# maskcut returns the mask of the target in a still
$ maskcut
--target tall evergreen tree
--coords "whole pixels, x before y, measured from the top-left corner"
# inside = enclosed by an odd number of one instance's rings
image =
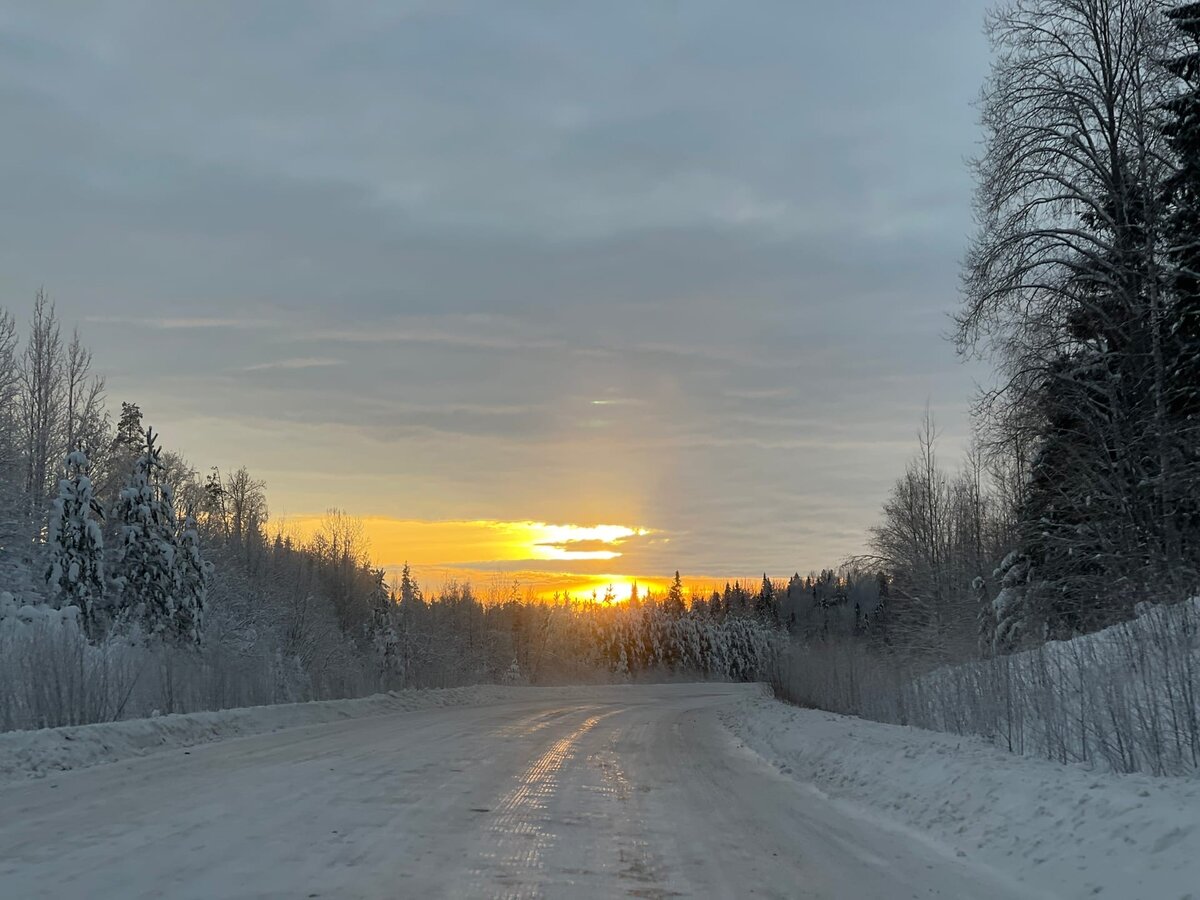
[[[175,638],[183,643],[200,644],[202,640],[203,622],[212,567],[203,557],[196,520],[188,514],[180,528],[175,556],[178,590],[174,607],[173,630]]]
[[[129,484],[121,491],[114,514],[119,528],[119,541],[114,582],[119,598],[117,617],[120,621],[140,624],[147,637],[173,637],[176,630],[176,604],[180,589],[173,501],[169,488],[155,483],[161,468],[161,455],[152,429],[146,428],[143,451],[136,461]]]
[[[676,571],[673,581],[668,591],[668,594],[664,603],[664,611],[671,615],[679,616],[683,614],[686,608],[684,598],[680,572]]]
[[[767,575],[764,573],[760,590],[755,600],[755,612],[761,619],[773,621],[777,619],[777,607],[774,587]]]
[[[94,495],[88,458],[83,451],[75,450],[66,459],[66,477],[60,480],[58,496],[53,502],[47,538],[50,560],[46,576],[56,605],[77,607],[85,634],[93,638],[99,633],[104,594],[103,565],[103,537],[97,520],[101,517],[100,506]]]
[[[401,604],[409,604],[423,602],[422,592],[418,583],[412,576],[409,564],[406,560],[402,569],[399,592],[399,600]]]
[[[127,402],[122,402],[116,433],[113,440],[114,449],[119,448],[130,454],[139,454],[145,438],[142,423],[143,416],[138,404]]]
[[[401,659],[399,651],[400,643],[399,630],[397,624],[397,608],[385,585],[385,573],[381,570],[374,570],[372,574],[373,582],[369,601],[371,609],[371,619],[368,627],[371,646],[376,655],[380,675],[385,681],[399,672]]]

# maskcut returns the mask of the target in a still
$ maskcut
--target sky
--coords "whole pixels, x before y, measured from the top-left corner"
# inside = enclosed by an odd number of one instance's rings
[[[99,2],[0,3],[0,303],[24,317],[39,285],[92,347],[112,404],[136,401],[164,440],[199,468],[245,466],[267,482],[272,515],[302,531],[332,506],[364,519],[376,562],[393,568],[408,558],[425,581],[494,575],[544,589],[682,572],[698,582],[821,569],[860,551],[883,499],[911,453],[924,406],[935,411],[951,461],[968,430],[966,411],[981,370],[958,359],[949,340],[961,257],[972,226],[969,160],[980,138],[973,102],[988,66],[981,0],[575,2]]]

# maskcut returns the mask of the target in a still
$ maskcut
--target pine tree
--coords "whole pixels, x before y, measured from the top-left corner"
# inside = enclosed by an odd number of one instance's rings
[[[374,583],[369,602],[371,607],[370,637],[372,648],[376,654],[381,674],[385,680],[399,671],[399,635],[397,625],[397,611],[394,603],[385,586],[383,570],[373,572]]]
[[[137,404],[122,401],[121,412],[118,422],[117,431],[114,437],[114,448],[120,448],[131,454],[140,452],[144,439],[144,433],[142,429],[142,412]]]
[[[202,495],[202,511],[210,533],[215,533],[224,537],[227,530],[226,499],[227,493],[219,468],[213,467],[204,483]]]
[[[107,451],[103,483],[112,492],[106,496],[117,496],[124,480],[140,454],[144,443],[144,430],[142,424],[142,412],[135,403],[122,402],[117,427]]]
[[[98,634],[104,595],[103,566],[103,540],[98,521],[101,517],[100,505],[95,498],[88,459],[84,451],[76,450],[67,457],[65,465],[68,476],[60,480],[58,496],[53,503],[47,540],[50,556],[47,578],[56,605],[60,607],[73,606],[78,608],[82,626],[86,635],[92,639]]]
[[[154,480],[161,471],[160,453],[152,429],[146,428],[143,454],[136,461],[129,484],[120,492],[115,515],[119,528],[119,540],[115,584],[120,599],[117,616],[120,621],[140,624],[146,636],[171,637],[176,627],[176,599],[180,591],[179,570],[175,561],[177,551],[173,500],[169,487],[155,484]]]
[[[677,570],[665,601],[664,606],[664,611],[670,615],[678,616],[683,614],[685,610],[685,604],[681,579],[680,572]]]
[[[777,612],[774,587],[766,574],[764,573],[759,593],[755,600],[755,612],[761,619],[773,621],[777,618]]]
[[[409,564],[406,560],[402,569],[400,587],[400,603],[404,605],[423,602],[420,586],[412,576]]]

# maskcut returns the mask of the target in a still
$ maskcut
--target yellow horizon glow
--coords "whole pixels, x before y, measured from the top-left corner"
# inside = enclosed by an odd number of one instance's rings
[[[594,595],[597,600],[602,600],[611,586],[615,603],[626,603],[630,598],[635,583],[640,597],[644,598],[648,593],[661,594],[669,588],[669,582],[654,578],[641,578],[623,575],[610,575],[608,576],[580,576],[580,582],[574,591],[570,592],[572,596],[582,599],[590,599]]]
[[[539,521],[463,520],[409,520],[380,516],[350,517],[361,525],[366,555],[391,578],[397,576],[406,561],[428,595],[452,581],[471,581],[481,599],[489,595],[510,596],[515,583],[519,595],[545,600],[568,593],[574,599],[602,599],[611,584],[617,602],[626,602],[635,582],[640,596],[665,593],[670,585],[670,572],[648,576],[617,572],[595,572],[596,564],[623,558],[625,543],[658,534],[656,530],[644,526],[605,524],[588,525],[549,523]],[[272,520],[268,528],[303,543],[312,540],[326,524],[326,515],[297,515]],[[686,591],[708,593],[714,579],[683,579]],[[541,570],[538,562],[578,562],[582,571]]]
[[[632,587],[636,583],[639,597],[645,599],[649,593],[661,598],[670,588],[672,579],[653,576],[608,575],[598,576],[581,574],[560,576],[560,580],[569,581],[569,587],[559,586],[552,589],[533,592],[538,599],[551,600],[556,594],[568,593],[575,600],[590,600],[594,594],[598,601],[603,599],[610,585],[614,591],[614,603],[624,603],[629,600]],[[740,580],[744,584],[748,583],[746,579],[699,576],[693,578],[681,577],[685,599],[707,599],[714,590],[720,591],[722,585],[727,581],[732,582]],[[524,573],[532,576],[539,573]]]

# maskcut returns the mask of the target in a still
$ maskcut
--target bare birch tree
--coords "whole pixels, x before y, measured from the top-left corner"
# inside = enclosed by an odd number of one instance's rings
[[[22,524],[26,521],[21,485],[24,481],[21,448],[22,443],[18,405],[18,399],[21,381],[20,372],[19,343],[15,317],[7,310],[0,307],[0,577],[7,586],[15,586],[18,580],[18,560],[22,543],[29,539]]]
[[[79,449],[91,459],[100,455],[106,445],[106,414],[104,408],[105,383],[102,377],[92,375],[92,352],[82,344],[78,331],[74,331],[66,349],[64,376],[63,444],[69,454]]]
[[[40,517],[51,490],[60,449],[58,444],[63,418],[63,349],[59,324],[54,307],[44,290],[39,290],[35,299],[28,337],[21,361],[19,406],[24,439],[25,473],[25,490],[30,518]]]

